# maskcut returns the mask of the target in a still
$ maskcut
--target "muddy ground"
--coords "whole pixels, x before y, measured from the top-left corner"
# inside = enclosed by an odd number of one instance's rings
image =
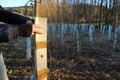
[[[65,38],[61,43],[58,38],[58,40],[51,39],[53,40],[48,40],[48,67],[49,69],[48,80],[120,80],[120,48],[118,47],[116,48],[114,52],[113,51],[113,38],[111,41],[107,41],[107,38],[103,37],[100,35],[94,35],[94,38],[92,42],[89,42],[89,37],[86,37],[82,36],[81,52],[78,53],[77,50],[76,43],[76,39],[74,39],[70,37]],[[30,75],[33,73],[33,64],[32,60],[27,60],[26,57],[26,43],[25,38],[18,38],[20,39],[9,41],[11,42],[0,44],[0,50],[2,50],[7,70],[8,76],[10,80],[29,80]]]

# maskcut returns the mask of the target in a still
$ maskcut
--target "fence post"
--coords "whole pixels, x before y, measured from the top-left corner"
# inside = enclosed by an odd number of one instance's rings
[[[44,29],[44,33],[42,34],[36,34],[35,37],[36,45],[35,43],[36,47],[36,51],[35,49],[36,55],[36,59],[35,57],[36,61],[35,59],[36,63],[35,61],[36,65],[35,63],[36,67],[35,65],[36,70],[37,74],[36,72],[37,76],[37,80],[47,80],[48,69],[47,66],[47,19],[46,18],[42,18],[36,17],[35,25],[36,24],[41,24],[42,26],[43,31]]]
[[[35,7],[34,11],[35,10],[34,12],[36,13],[34,13],[36,17],[35,20],[35,24],[41,24],[42,26],[40,27],[44,30],[43,34],[35,34],[35,47],[36,51],[35,49],[35,55],[34,53],[35,57],[35,68],[37,76],[37,80],[47,80],[48,69],[47,66],[47,18],[40,18],[39,15],[40,17],[39,12],[39,5],[41,1],[42,0],[35,0],[35,5],[34,3]]]

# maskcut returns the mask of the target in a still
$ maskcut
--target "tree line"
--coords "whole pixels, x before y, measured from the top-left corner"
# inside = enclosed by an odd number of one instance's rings
[[[120,11],[119,12],[120,4],[120,0],[54,0],[48,3],[40,4],[39,7],[39,16],[42,17],[46,17],[48,18],[48,22],[51,23],[90,23],[88,24],[93,23],[99,25],[99,26],[103,24],[107,24],[116,25],[120,24],[120,13],[119,15]],[[21,11],[25,12],[24,13],[24,14],[29,13],[26,15],[33,16],[34,11],[33,8],[34,7],[30,7]]]
[[[40,16],[45,17],[47,17],[49,22],[53,22],[70,23],[95,23],[99,25],[104,24],[110,24],[115,25],[120,24],[120,13],[119,15],[120,11],[119,12],[120,4],[120,0],[89,0],[89,3],[88,0],[56,0],[55,2],[44,4],[39,6],[39,12]]]

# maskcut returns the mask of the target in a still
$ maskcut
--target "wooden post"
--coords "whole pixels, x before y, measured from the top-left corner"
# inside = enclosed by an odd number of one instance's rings
[[[36,0],[35,3],[36,12],[35,15],[36,13],[35,24],[40,24],[43,30],[44,30],[43,34],[35,34],[35,44],[36,42],[35,47],[36,51],[35,49],[35,54],[36,56],[35,57],[35,62],[36,60],[35,64],[36,63],[35,65],[37,77],[37,80],[47,80],[48,69],[47,66],[47,19],[45,18],[40,18],[38,13],[39,11],[38,12],[38,7],[39,3],[38,0]]]
[[[37,76],[37,80],[47,80],[48,69],[47,68],[47,19],[46,18],[42,18],[36,17],[36,22],[34,23],[39,24],[43,25],[42,26],[43,31],[44,29],[44,33],[42,34],[37,34],[35,35],[36,47],[36,66]]]

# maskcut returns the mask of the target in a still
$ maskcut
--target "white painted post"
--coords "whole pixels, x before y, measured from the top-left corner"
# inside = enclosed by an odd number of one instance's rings
[[[78,55],[81,51],[81,35],[80,30],[80,26],[77,26],[77,49]]]
[[[108,25],[105,26],[105,31],[109,30],[108,29]]]
[[[96,31],[95,30],[95,28],[94,24],[89,25],[91,26],[92,32]]]
[[[89,31],[89,35],[90,41],[89,39],[90,43],[92,40],[93,28],[92,24],[91,26],[90,24]]]
[[[74,35],[73,33],[75,39],[76,36],[77,28],[77,27],[76,23],[75,25],[74,23],[74,30],[73,31]]]
[[[26,57],[28,59],[30,59],[31,55],[31,38],[29,36],[27,39],[27,44]]]
[[[48,69],[47,66],[47,19],[46,18],[42,18],[36,17],[35,25],[36,24],[41,24],[42,26],[43,31],[44,29],[44,33],[42,34],[37,34],[35,35],[36,45],[36,66],[37,76],[37,80],[47,80]]]
[[[100,27],[100,34],[102,32],[103,26],[102,24]]]
[[[55,33],[56,29],[55,25],[56,24],[52,25],[52,32],[51,36],[55,36]]]
[[[118,32],[120,32],[120,26],[118,26]]]
[[[81,27],[83,33],[84,32],[86,31],[86,25],[84,24],[81,25],[82,29]]]
[[[83,26],[81,24],[81,30],[83,33]]]
[[[4,60],[1,52],[0,54],[0,80],[9,80],[7,75],[6,68],[5,63],[4,65]]]
[[[102,31],[102,35],[103,37],[104,33],[106,25],[104,25]]]
[[[108,30],[108,41],[112,40],[111,39],[112,27],[113,26],[109,25]]]
[[[61,29],[61,40],[63,41],[65,33],[65,26],[62,26]]]
[[[116,47],[117,41],[118,29],[118,27],[116,25],[115,31],[115,35],[113,47],[113,52],[114,52]]]

